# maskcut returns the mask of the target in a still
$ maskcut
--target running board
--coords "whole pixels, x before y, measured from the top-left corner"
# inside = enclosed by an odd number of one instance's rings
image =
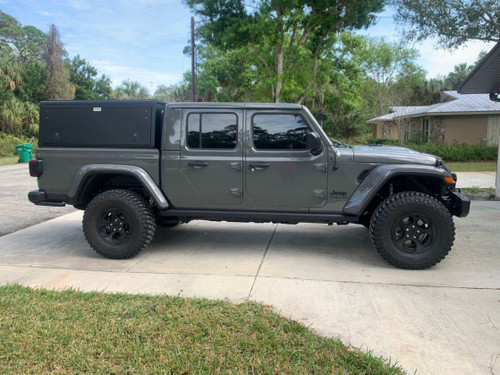
[[[291,222],[296,223],[300,222],[319,223],[355,223],[359,222],[359,216],[352,215],[308,213],[274,212],[252,211],[239,211],[217,210],[198,210],[176,209],[159,210],[160,216],[173,217],[182,217],[195,220],[197,219],[226,221],[265,222]]]

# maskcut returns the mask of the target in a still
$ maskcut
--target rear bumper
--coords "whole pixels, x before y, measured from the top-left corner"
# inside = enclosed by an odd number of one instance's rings
[[[36,205],[47,206],[64,207],[65,203],[61,201],[51,201],[47,199],[47,196],[45,191],[41,190],[33,190],[28,193],[28,199],[33,203]]]
[[[470,200],[468,197],[457,191],[451,191],[450,194],[451,203],[449,208],[452,215],[459,217],[465,217],[469,214],[470,208]]]

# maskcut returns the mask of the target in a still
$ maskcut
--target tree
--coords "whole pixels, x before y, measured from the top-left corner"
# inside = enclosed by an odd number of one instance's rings
[[[20,99],[27,102],[36,103],[46,99],[45,92],[46,94],[47,68],[45,62],[31,61],[24,69],[22,73],[22,84],[17,87],[16,94]]]
[[[2,93],[9,91],[13,92],[16,88],[22,81],[22,66],[15,57],[10,54],[8,54],[3,49],[0,53],[0,88]]]
[[[148,90],[137,81],[126,80],[121,83],[122,84],[112,91],[112,97],[116,99],[148,99],[150,98]]]
[[[268,101],[303,101],[316,88],[310,83],[318,76],[318,68],[327,42],[342,30],[365,28],[375,20],[373,14],[382,10],[384,0],[354,0],[347,2],[336,0],[266,0],[256,1],[254,6],[248,6],[241,0],[186,0],[187,5],[201,18],[201,24],[196,31],[202,43],[214,48],[208,53],[224,55],[230,51],[235,52],[230,58],[246,60],[244,65],[239,64],[236,75],[248,77],[259,93],[264,87],[267,92]]]
[[[5,49],[14,50],[16,55],[24,65],[31,60],[41,60],[47,36],[44,32],[32,26],[23,26],[14,18],[1,11],[0,12],[0,48]]]
[[[63,60],[66,55],[62,41],[60,39],[59,33],[55,25],[53,23],[50,27],[44,54],[44,58],[47,65],[48,71],[46,83],[46,97],[51,100],[70,100],[74,98],[75,89],[70,80],[70,74]]]
[[[159,85],[155,91],[154,96],[155,99],[165,102],[175,102],[190,101],[190,93],[186,86],[180,85],[169,85],[171,86],[163,85]]]
[[[77,55],[69,62],[68,60],[68,66],[70,73],[70,81],[75,87],[75,99],[82,100],[94,99],[99,100],[110,99],[112,90],[110,78],[105,75],[99,77],[97,69],[89,64],[86,60]]]
[[[500,41],[500,2],[496,0],[455,0],[451,1],[441,0],[392,0],[392,4],[396,9],[396,19],[398,23],[405,27],[404,34],[408,39],[420,41],[432,37],[437,38],[441,45],[448,48],[458,47],[469,40],[477,40],[495,42]]]
[[[388,110],[388,105],[408,105],[413,92],[414,86],[420,82],[424,81],[425,73],[423,69],[415,63],[419,53],[414,48],[407,48],[403,45],[389,42],[384,39],[371,39],[366,42],[360,52],[361,66],[369,80],[367,90],[373,92],[374,96],[377,97],[379,109],[377,114],[382,115]]]
[[[464,81],[471,71],[473,70],[474,66],[466,63],[462,63],[454,66],[454,70],[448,74],[446,80],[448,84],[452,90],[457,90]]]

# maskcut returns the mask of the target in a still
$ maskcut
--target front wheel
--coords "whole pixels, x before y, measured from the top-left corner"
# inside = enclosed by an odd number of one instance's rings
[[[451,249],[455,236],[455,229],[452,216],[443,204],[433,197],[423,193],[410,191],[396,194],[383,201],[374,212],[370,224],[370,234],[373,245],[386,261],[400,268],[409,269],[425,269],[435,265],[445,258]]]
[[[90,201],[83,216],[83,231],[88,242],[95,251],[105,257],[115,259],[126,259],[132,257],[148,246],[154,236],[156,225],[155,217],[145,198],[137,193],[127,190],[117,189],[103,192]]]

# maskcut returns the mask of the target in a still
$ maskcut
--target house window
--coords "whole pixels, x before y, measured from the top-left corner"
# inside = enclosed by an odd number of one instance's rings
[[[423,124],[422,129],[423,139],[425,142],[429,142],[430,140],[431,132],[430,123],[430,119],[428,118],[424,118],[423,120]]]

